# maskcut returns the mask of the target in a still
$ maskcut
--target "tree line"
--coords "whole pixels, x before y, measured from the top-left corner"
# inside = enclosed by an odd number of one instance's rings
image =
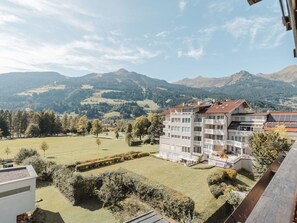
[[[91,134],[97,135],[102,132],[103,128],[101,123],[99,120],[95,120],[91,121],[85,115],[81,115],[83,116],[66,114],[62,115],[63,116],[57,114],[51,110],[35,111],[19,110],[15,111],[9,110],[0,110],[0,138],[4,137],[9,138],[32,137],[42,137],[51,136],[70,133],[83,135],[93,133]]]

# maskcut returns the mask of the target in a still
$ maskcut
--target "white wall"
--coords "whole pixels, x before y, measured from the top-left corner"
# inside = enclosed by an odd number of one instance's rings
[[[31,179],[27,179],[25,180],[12,182],[4,184],[0,184],[0,193],[28,186],[30,186],[30,191],[28,191],[0,198],[0,222],[3,223],[16,223],[16,216],[35,209],[35,198],[36,182],[35,178]]]

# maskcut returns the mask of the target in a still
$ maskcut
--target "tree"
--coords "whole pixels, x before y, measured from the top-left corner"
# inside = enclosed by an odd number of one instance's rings
[[[131,143],[132,138],[133,140],[132,134],[133,133],[127,133],[125,139],[126,142],[130,147]]]
[[[139,117],[134,121],[133,126],[134,135],[140,139],[141,141],[141,137],[148,134],[148,129],[150,125],[150,121],[144,116],[140,116],[142,117]]]
[[[126,133],[132,133],[132,128],[133,128],[131,123],[128,123],[126,131]]]
[[[120,138],[119,137],[119,132],[117,131],[116,130],[115,135],[116,139]]]
[[[83,134],[84,135],[86,133],[87,129],[87,121],[88,121],[86,116],[81,116],[78,121],[77,127],[77,131],[79,134]]]
[[[45,151],[49,149],[49,147],[47,143],[46,142],[42,142],[40,146],[40,148],[44,153],[44,158],[45,156]]]
[[[163,117],[161,115],[153,113],[150,113],[148,117],[148,121],[149,120],[151,124],[149,128],[148,129],[148,133],[150,136],[151,143],[152,142],[154,142],[154,139],[159,138],[163,133]]]
[[[27,128],[25,132],[25,136],[28,137],[36,137],[40,135],[40,129],[38,125],[39,124],[31,123],[30,123]]]
[[[37,175],[41,176],[40,175],[45,172],[47,164],[44,160],[39,157],[41,156],[33,156],[29,157],[24,160],[23,160],[22,164],[25,165],[32,165],[37,174]]]
[[[254,168],[255,176],[258,177],[262,175],[267,169],[275,160],[278,156],[280,152],[289,150],[292,144],[286,139],[281,137],[278,132],[270,131],[268,132],[253,132],[253,134],[249,139],[249,146],[251,150],[252,155],[255,157]]]
[[[101,142],[100,138],[96,138],[96,143],[98,146],[98,150],[100,148]]]
[[[102,126],[101,122],[97,119],[93,120],[92,124],[92,128],[91,130],[92,134],[96,135],[97,138],[98,136],[98,134],[102,132]]]
[[[38,152],[36,150],[32,149],[21,148],[19,152],[18,152],[14,158],[16,164],[18,164],[22,163],[23,160],[29,157],[35,156],[39,156]]]
[[[10,148],[8,146],[5,150],[6,156],[7,154],[7,158],[8,160],[8,156],[11,152]]]
[[[278,133],[281,138],[289,139],[288,138],[288,134],[286,128],[286,126],[282,125],[278,125],[280,126],[275,127],[273,131]]]

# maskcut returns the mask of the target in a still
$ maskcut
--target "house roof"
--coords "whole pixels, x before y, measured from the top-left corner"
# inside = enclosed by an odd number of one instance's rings
[[[291,132],[297,132],[297,121],[293,122],[266,122],[264,128],[266,130],[273,130],[278,126],[284,126],[286,127],[286,131]]]
[[[232,116],[267,116],[267,113],[235,113],[237,114],[232,114]]]
[[[228,101],[223,101],[217,102],[217,103],[212,105],[206,112],[207,114],[216,113],[229,113],[236,109],[237,108],[241,105],[245,105],[246,107],[248,106],[245,100],[235,100],[231,101],[232,100]]]
[[[166,220],[160,215],[153,211],[151,211],[142,215],[132,219],[124,222],[125,223],[170,223]]]
[[[6,168],[0,169],[0,184],[7,183],[13,181],[20,180],[28,178],[36,178],[37,176],[37,175],[34,169],[31,165],[27,166],[17,167],[10,168]]]

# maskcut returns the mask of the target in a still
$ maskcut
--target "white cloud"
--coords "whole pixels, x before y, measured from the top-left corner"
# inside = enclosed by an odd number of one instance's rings
[[[3,64],[0,68],[0,73],[11,71],[25,71],[48,70],[52,70],[52,67],[69,68],[76,71],[80,70],[87,71],[110,71],[117,67],[123,66],[123,63],[131,63],[133,64],[142,63],[151,58],[158,56],[159,52],[152,52],[143,48],[126,44],[128,45],[116,45],[106,42],[108,38],[102,38],[98,36],[84,36],[83,38],[63,44],[57,44],[46,42],[39,42],[32,40],[25,36],[14,36],[0,32],[0,64]]]
[[[285,33],[281,24],[278,19],[267,17],[254,17],[252,18],[238,17],[230,21],[229,21],[222,26],[222,29],[229,33],[237,39],[241,38],[245,38],[250,44],[251,48],[274,48],[279,46],[282,42],[282,40],[285,35]]]
[[[24,22],[24,20],[14,15],[4,13],[0,12],[0,25],[3,25],[9,23],[19,23]]]
[[[179,58],[184,56],[189,57],[196,59],[200,59],[204,54],[204,52],[203,47],[198,47],[200,48],[193,49],[193,48],[185,52],[181,51],[182,50],[177,51],[177,54]]]
[[[167,37],[169,34],[169,32],[165,31],[163,31],[158,33],[157,32],[156,37],[159,37],[164,38]]]
[[[238,0],[230,0],[226,1],[216,0],[215,1],[211,1],[209,5],[208,6],[209,11],[212,13],[222,13],[222,12],[226,14],[228,11],[229,13],[232,12],[234,10],[234,6]]]
[[[24,1],[20,0],[8,0],[16,6],[10,8],[8,7],[4,10],[9,10],[11,13],[19,15],[21,13],[24,15],[35,15],[39,17],[50,17],[53,19],[55,19],[79,29],[89,32],[95,32],[95,26],[89,21],[82,18],[85,17],[93,17],[97,18],[98,16],[81,6],[73,3],[67,3],[56,0],[49,1],[43,0],[28,0]]]
[[[183,13],[187,5],[187,1],[185,0],[179,0],[179,9],[181,13]]]

